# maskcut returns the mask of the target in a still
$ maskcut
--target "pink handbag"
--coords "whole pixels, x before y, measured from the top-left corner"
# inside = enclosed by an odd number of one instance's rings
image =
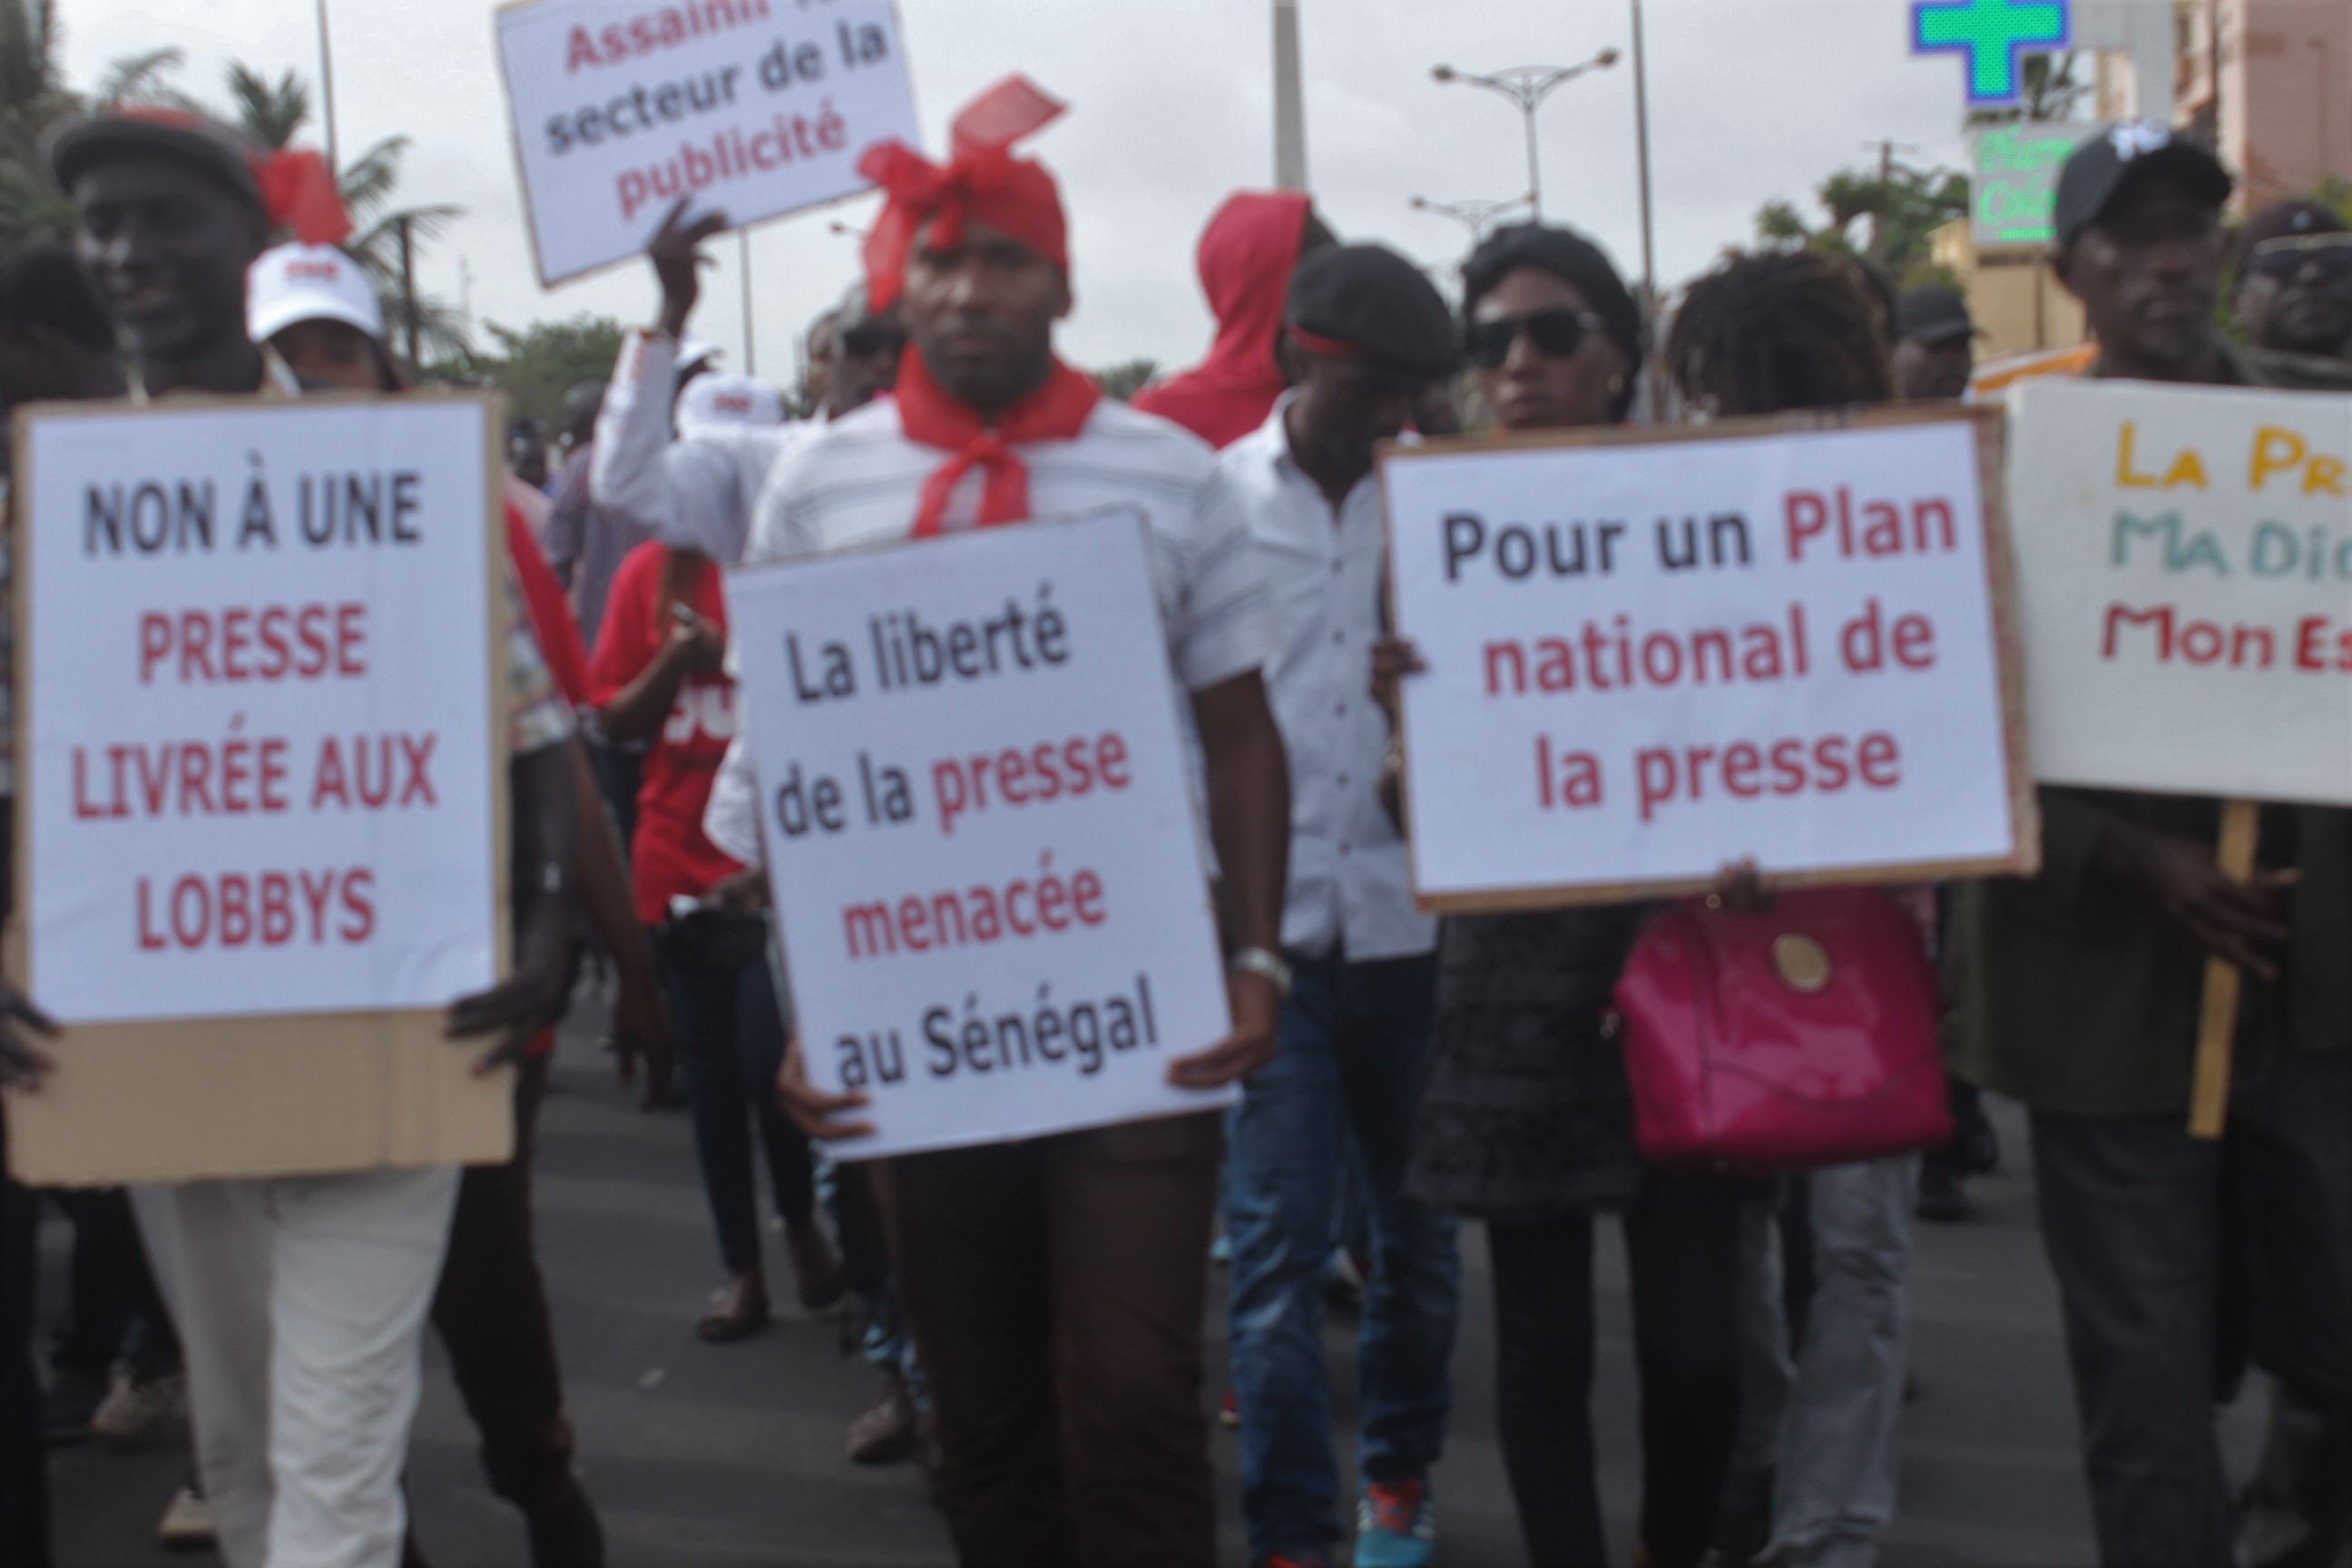
[[[1939,1145],[1953,1136],[1937,1042],[1938,991],[1917,921],[1874,888],[1785,892],[1758,914],[1710,909],[1700,900],[1678,900],[1657,916],[1636,944],[1614,993],[1636,1111],[1636,1139],[1643,1157],[1659,1164],[1762,1173],[1814,1168]]]

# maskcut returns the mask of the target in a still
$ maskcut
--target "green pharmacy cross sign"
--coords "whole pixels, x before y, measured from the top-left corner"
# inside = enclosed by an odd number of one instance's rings
[[[1968,99],[1971,107],[2013,103],[2022,96],[2021,54],[2065,48],[2071,41],[2070,0],[1914,0],[1911,9],[1913,53],[1964,52],[1968,59]]]

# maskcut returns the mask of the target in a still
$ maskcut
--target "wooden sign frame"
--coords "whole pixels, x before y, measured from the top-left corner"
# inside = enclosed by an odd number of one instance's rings
[[[339,1173],[394,1166],[502,1163],[513,1154],[511,1069],[477,1077],[472,1065],[491,1040],[449,1041],[440,1009],[154,1020],[70,1026],[44,1046],[57,1068],[37,1089],[4,1095],[10,1173],[26,1184],[68,1186]],[[237,407],[262,418],[327,404],[412,406],[424,401],[478,405],[483,425],[489,613],[486,648],[498,975],[511,973],[510,806],[506,768],[513,704],[505,648],[512,620],[504,517],[503,398],[494,394],[422,392],[390,397],[331,393],[292,400],[226,396],[26,405],[13,422],[16,506],[32,491],[34,424],[136,414],[153,417]],[[30,631],[37,566],[33,532],[11,520],[15,560],[9,605],[16,631],[14,736],[16,789],[11,917],[0,952],[10,983],[29,993],[34,695]]]
[[[2038,796],[2027,748],[2022,641],[2015,609],[2015,567],[2005,486],[2006,420],[2000,408],[1934,405],[1805,411],[1673,426],[1591,426],[1427,439],[1410,447],[1384,443],[1377,458],[1383,488],[1387,558],[1384,591],[1388,625],[1398,626],[1395,584],[1398,552],[1393,520],[1384,505],[1388,465],[1449,454],[1626,447],[1823,432],[1963,424],[1972,426],[1983,518],[1986,570],[1992,620],[2012,836],[2008,854],[1986,858],[1909,862],[1815,871],[1759,868],[1774,889],[1885,884],[2038,874],[2042,855]],[[1713,877],[1600,884],[1560,884],[1426,894],[1419,886],[1419,861],[1408,857],[1417,905],[1425,911],[1442,914],[1517,911],[1598,905],[1706,894],[1717,887]],[[1407,757],[1412,753],[1408,705],[1401,704],[1397,732]],[[1407,842],[1414,837],[1416,808],[1409,787],[1402,790]]]

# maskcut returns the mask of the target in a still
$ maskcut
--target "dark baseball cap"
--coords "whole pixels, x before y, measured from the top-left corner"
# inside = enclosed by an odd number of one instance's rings
[[[2155,121],[2111,123],[2084,142],[2069,158],[2061,174],[2055,199],[2055,227],[2059,247],[2068,246],[2102,217],[2126,186],[2137,179],[2166,178],[2217,209],[2226,202],[2235,184],[2232,177],[2210,149]]]
[[[1450,374],[1458,367],[1458,342],[1450,308],[1419,267],[1396,253],[1376,245],[1326,246],[1299,259],[1287,295],[1286,321],[1297,343],[1311,352],[1360,360],[1400,379],[1428,380]]]
[[[1932,346],[1976,335],[1977,331],[1963,296],[1957,290],[1940,284],[1922,284],[1904,292],[1897,300],[1894,320],[1895,341],[1916,341]]]

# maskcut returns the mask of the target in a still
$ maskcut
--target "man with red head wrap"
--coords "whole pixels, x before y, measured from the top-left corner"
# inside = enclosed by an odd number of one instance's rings
[[[1288,818],[1286,757],[1258,674],[1276,636],[1256,557],[1209,447],[1173,426],[1107,399],[1053,353],[1053,323],[1070,310],[1066,228],[1053,177],[1009,147],[1060,113],[1060,105],[1013,78],[960,115],[951,162],[934,166],[902,146],[870,151],[863,166],[891,196],[866,248],[872,298],[898,300],[909,338],[895,396],[836,420],[779,464],[762,497],[747,560],[798,556],[1120,505],[1146,515],[1168,655],[1205,759],[1209,826],[1221,866],[1234,1032],[1210,1050],[1171,1063],[1171,1082],[1202,1090],[1235,1081],[1270,1058],[1288,968],[1278,955]],[[1214,1504],[1200,1391],[1206,1264],[1221,1133],[1218,1115],[1203,1114],[897,1159],[888,1170],[903,1303],[936,1404],[943,1463],[940,1492],[962,1562],[1045,1568],[1206,1568],[1215,1561]],[[816,1137],[848,1134],[862,1096],[831,1097],[810,1085],[795,1049],[780,1084],[789,1110]]]

